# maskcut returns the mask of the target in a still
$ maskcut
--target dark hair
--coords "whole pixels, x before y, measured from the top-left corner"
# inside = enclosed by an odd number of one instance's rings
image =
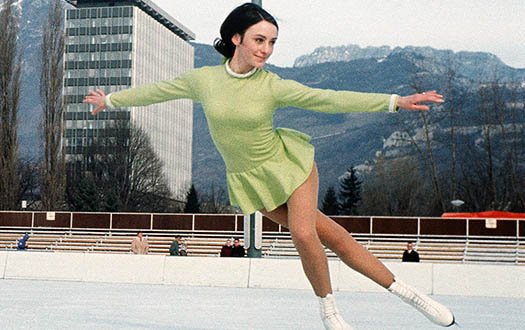
[[[263,20],[267,21],[272,24],[278,29],[278,25],[274,17],[258,5],[251,3],[246,3],[234,9],[226,18],[222,24],[220,30],[221,38],[216,38],[213,44],[214,48],[220,53],[227,58],[232,58],[235,51],[235,46],[231,40],[234,35],[238,33],[243,36],[246,30],[253,25],[258,23]]]

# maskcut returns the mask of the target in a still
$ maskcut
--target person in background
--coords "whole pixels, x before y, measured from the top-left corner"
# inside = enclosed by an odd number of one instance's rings
[[[237,237],[234,241],[234,245],[232,249],[232,252],[231,257],[245,257],[246,253],[245,249],[244,248],[240,243],[240,242],[238,238]]]
[[[170,256],[179,256],[179,243],[180,236],[176,235],[170,246],[170,248],[169,250]]]
[[[31,236],[27,233],[26,233],[18,240],[17,245],[17,250],[26,250],[28,247],[27,242],[30,237]]]
[[[407,249],[404,251],[402,259],[403,262],[419,262],[420,260],[419,254],[413,248],[413,244],[410,240],[408,243],[407,241]]]
[[[178,239],[179,251],[179,255],[182,256],[187,256],[187,249],[186,244],[184,240],[181,236],[178,236],[177,241]]]
[[[143,233],[142,232],[138,232],[136,237],[133,240],[131,245],[131,249],[134,254],[148,254],[149,249],[149,245],[147,239],[148,238],[143,237]]]
[[[222,246],[220,254],[220,257],[232,257],[233,248],[231,239],[229,239],[224,243],[226,244]]]

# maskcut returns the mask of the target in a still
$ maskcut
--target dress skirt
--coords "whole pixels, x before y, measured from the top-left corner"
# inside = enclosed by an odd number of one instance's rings
[[[310,143],[310,136],[295,130],[284,128],[279,128],[274,131],[280,140],[273,155],[259,166],[242,172],[227,172],[228,191],[231,204],[240,207],[244,214],[250,214],[263,208],[270,212],[287,202],[291,195],[309,176],[312,170],[314,161],[314,147]]]

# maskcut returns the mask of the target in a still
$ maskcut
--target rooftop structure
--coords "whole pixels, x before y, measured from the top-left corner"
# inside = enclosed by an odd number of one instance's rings
[[[186,27],[163,10],[151,1],[149,0],[65,0],[70,4],[78,8],[87,7],[102,7],[125,6],[136,6],[141,9],[170,30],[186,41],[195,40],[195,34]]]

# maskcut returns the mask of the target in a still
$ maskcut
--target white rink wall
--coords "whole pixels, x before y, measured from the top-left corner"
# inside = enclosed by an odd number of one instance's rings
[[[203,286],[220,287],[310,289],[298,259],[267,259],[196,257],[175,257],[154,255],[36,252],[0,251],[0,279],[26,279],[124,283],[161,284],[184,286]],[[446,264],[386,262],[386,266],[399,278],[415,286],[425,293],[440,295],[507,297],[525,298],[525,266],[509,265]],[[380,292],[385,290],[349,268],[340,261],[330,260],[329,264],[334,291]]]

